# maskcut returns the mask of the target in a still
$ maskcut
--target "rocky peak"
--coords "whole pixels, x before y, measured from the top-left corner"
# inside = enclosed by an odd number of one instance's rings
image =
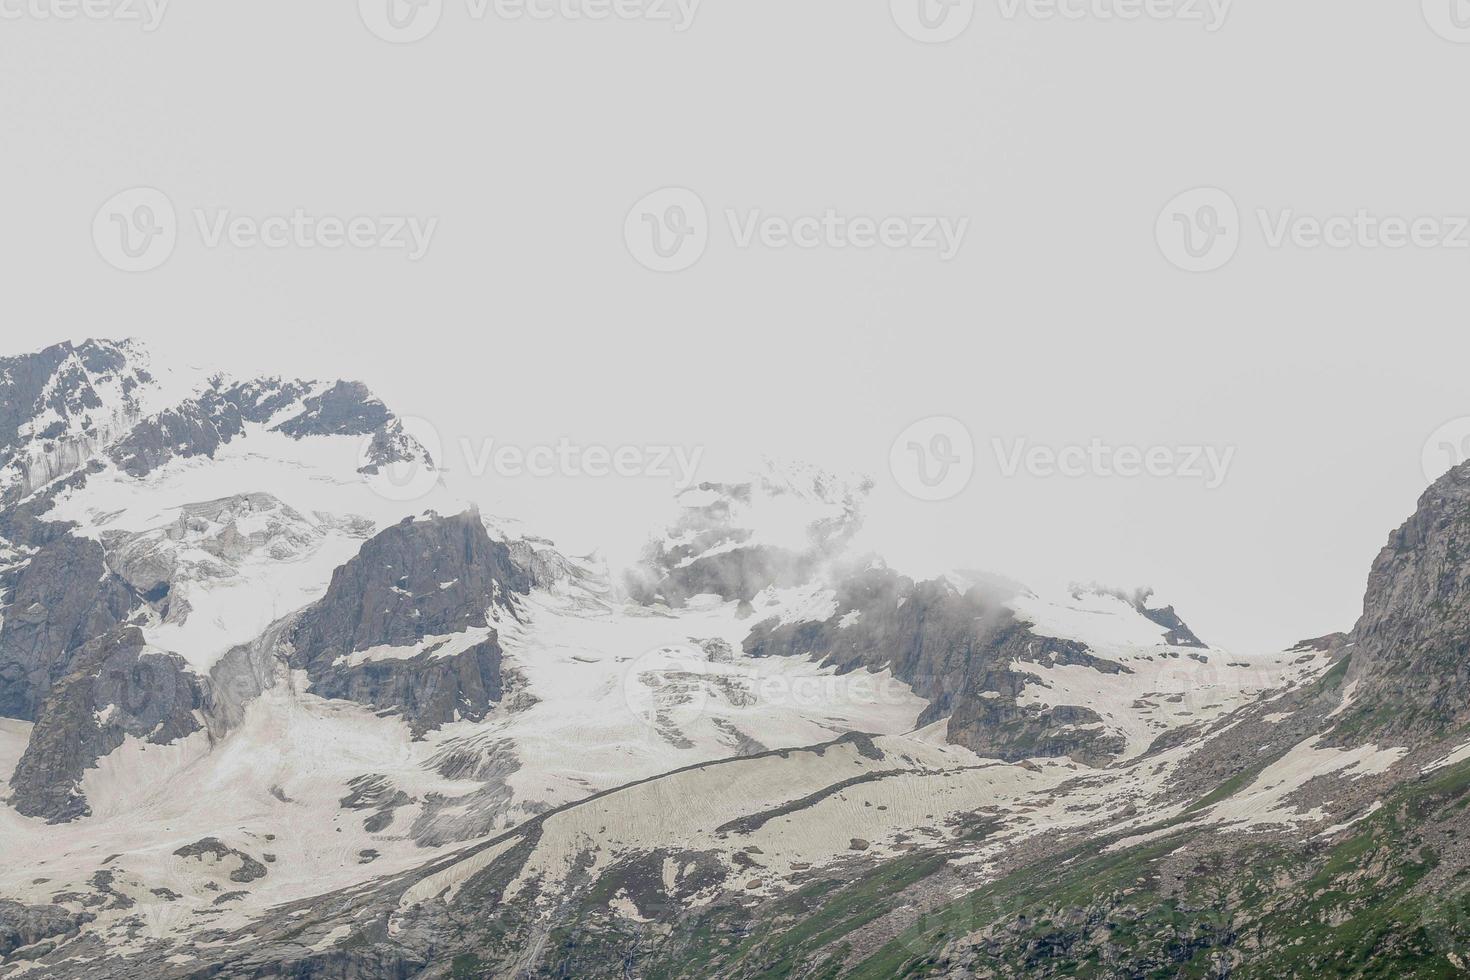
[[[106,444],[159,404],[167,390],[181,380],[170,369],[156,367],[148,351],[134,341],[87,341],[80,344],[65,342],[34,353],[0,359],[0,495],[14,500],[56,477],[79,468],[97,447]]]
[[[1344,714],[1338,730],[1367,730],[1405,737],[1434,734],[1470,719],[1470,463],[1447,472],[1421,496],[1416,512],[1392,534],[1372,565],[1362,614],[1345,649],[1351,661],[1347,677],[1352,704]]]
[[[494,625],[501,615],[516,613],[516,597],[530,592],[532,576],[516,563],[507,545],[491,539],[477,510],[449,517],[434,515],[402,521],[366,542],[358,556],[336,570],[326,595],[304,613],[290,634],[292,666],[307,670],[315,693],[402,712],[416,734],[460,718],[481,719],[502,696],[501,653]]]
[[[0,359],[0,503],[13,502],[95,460],[108,459],[129,475],[141,478],[174,458],[210,456],[246,432],[248,426],[266,426],[294,439],[330,435],[370,439],[364,455],[372,469],[403,461],[434,467],[426,452],[367,386],[356,381],[319,382],[276,378],[237,380],[223,374],[208,375],[196,369],[170,367],[137,341],[89,340],[81,344],[63,343],[35,353]]]
[[[295,634],[295,647],[313,661],[363,651],[376,646],[409,647],[427,636],[447,635],[490,625],[493,610],[511,610],[514,596],[530,592],[530,577],[513,562],[507,546],[491,539],[476,510],[448,517],[434,515],[401,521],[365,543],[360,554],[335,571],[326,595],[305,614]]]

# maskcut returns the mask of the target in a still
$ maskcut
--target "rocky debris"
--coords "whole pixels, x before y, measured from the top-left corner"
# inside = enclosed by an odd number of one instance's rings
[[[230,881],[238,883],[248,883],[267,876],[267,869],[263,864],[244,852],[228,846],[216,838],[208,837],[173,851],[174,856],[182,858],[210,859],[209,863],[221,864],[230,858],[236,858],[240,864],[227,875]]]
[[[338,801],[340,808],[357,811],[375,811],[364,820],[364,829],[371,833],[379,833],[392,824],[397,809],[416,802],[406,793],[397,789],[383,775],[363,775],[349,781],[350,794]]]
[[[1126,741],[1100,724],[1103,719],[1086,707],[1021,705],[1020,693],[1036,677],[1010,668],[1018,660],[1049,664],[1086,666],[1103,673],[1120,673],[1125,667],[1092,655],[1082,643],[1037,635],[985,589],[976,586],[962,593],[946,581],[915,582],[888,569],[872,567],[843,579],[836,589],[836,609],[827,620],[785,624],[773,619],[758,624],[744,642],[745,653],[755,657],[808,655],[843,672],[886,669],[931,703],[917,721],[922,726],[949,716],[948,741],[1007,762],[1036,756],[1067,756],[1091,765],[1105,764],[1124,750]]]
[[[180,657],[147,649],[140,629],[126,625],[83,646],[72,662],[73,672],[58,682],[43,704],[26,749],[10,782],[14,790],[11,805],[20,813],[57,822],[73,820],[90,812],[78,785],[85,771],[123,744],[128,736],[155,744],[168,744],[201,729],[195,714],[207,700],[199,680]]]
[[[67,533],[45,543],[24,564],[0,577],[8,601],[0,631],[0,716],[36,721],[38,709],[54,683],[70,671],[73,656],[84,644],[120,624],[139,602],[130,589],[107,569],[103,548],[96,542]]]
[[[95,916],[91,912],[72,913],[56,905],[45,906],[25,905],[0,898],[0,962],[7,959],[18,950],[36,945],[44,940],[74,935],[83,925],[94,920]]]
[[[468,794],[452,795],[436,793],[425,794],[421,811],[414,822],[409,835],[422,846],[437,846],[484,836],[503,826],[516,800],[508,779],[523,767],[512,740],[489,734],[448,740],[430,761],[430,768],[448,780],[470,780],[480,783],[479,788]]]
[[[491,621],[492,614],[515,614],[515,597],[529,593],[532,579],[512,561],[506,545],[491,540],[476,511],[455,516],[405,520],[366,542],[359,555],[335,571],[325,598],[307,609],[290,632],[291,666],[308,671],[315,693],[402,712],[416,736],[458,719],[482,720],[502,696],[501,652]],[[418,654],[403,656],[428,637],[452,637],[475,630],[485,630],[485,638],[451,657],[437,654],[450,640],[438,641]],[[352,654],[391,648],[390,654],[353,663]]]
[[[93,908],[105,908],[109,910],[125,910],[133,908],[136,904],[133,898],[118,890],[114,884],[117,875],[112,871],[103,869],[95,872],[88,883],[94,888],[94,894],[84,899],[83,904]]]
[[[704,652],[708,661],[712,663],[728,664],[735,662],[735,649],[725,640],[718,638],[706,639],[702,640],[691,638],[691,642],[696,643]]]

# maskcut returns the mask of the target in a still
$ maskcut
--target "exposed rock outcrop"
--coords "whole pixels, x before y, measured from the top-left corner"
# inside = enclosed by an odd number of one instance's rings
[[[1337,723],[1339,739],[1370,732],[1402,742],[1470,722],[1470,467],[1470,463],[1451,470],[1424,492],[1412,517],[1391,535],[1371,567],[1362,615],[1343,650],[1350,659],[1346,680],[1353,697]]]
[[[28,745],[11,781],[14,792],[11,803],[18,812],[56,822],[75,819],[90,812],[79,785],[86,770],[117,748],[130,736],[155,744],[167,744],[202,729],[195,712],[204,707],[206,696],[200,681],[180,657],[148,650],[140,629],[126,625],[84,645],[74,657],[71,674],[60,680],[42,705]]]
[[[38,708],[54,683],[72,669],[72,655],[86,642],[105,633],[124,620],[138,603],[131,589],[107,569],[103,549],[97,542],[68,533],[48,542],[13,572],[0,576],[8,602],[0,632],[0,716],[36,720]]]
[[[1037,635],[985,590],[977,587],[962,593],[946,581],[916,582],[883,568],[872,568],[844,579],[837,588],[835,611],[824,621],[784,624],[772,619],[757,625],[743,645],[748,656],[809,656],[845,671],[886,669],[931,703],[919,720],[922,725],[949,716],[948,739],[984,755],[1009,760],[1045,756],[1069,756],[1093,764],[1106,762],[1124,750],[1124,740],[1100,726],[1101,718],[1085,707],[1021,705],[1020,691],[1035,678],[1009,669],[1014,661],[1087,666],[1102,673],[1118,673],[1126,668],[1092,655],[1082,643]]]
[[[304,613],[289,635],[292,665],[308,672],[315,692],[330,698],[346,698],[381,709],[401,711],[417,735],[459,718],[482,719],[502,695],[501,654],[491,617],[515,612],[515,596],[530,592],[531,576],[513,561],[507,546],[490,538],[476,511],[455,516],[407,520],[386,530],[365,544],[360,554],[335,572],[326,596]]]

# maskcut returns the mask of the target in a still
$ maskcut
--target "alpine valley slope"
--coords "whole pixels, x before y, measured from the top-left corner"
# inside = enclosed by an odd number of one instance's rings
[[[569,555],[454,496],[443,473],[426,498],[397,503],[402,472],[437,473],[428,454],[362,385],[171,372],[138,343],[87,342],[0,361],[0,849],[0,977],[1141,976],[1450,975],[1470,963],[1460,826],[1470,784],[1466,649],[1470,469],[1447,474],[1376,562],[1357,630],[1261,658],[1213,649],[1148,594],[1089,588],[1051,598],[979,573],[917,582],[854,548],[866,487],[806,468],[773,468],[744,482],[693,487],[633,570]]]

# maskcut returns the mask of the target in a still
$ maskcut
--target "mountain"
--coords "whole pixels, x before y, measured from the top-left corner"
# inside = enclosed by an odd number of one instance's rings
[[[1372,566],[1362,617],[1353,630],[1262,657],[1212,647],[1148,590],[1087,586],[1051,596],[975,571],[919,581],[858,546],[868,482],[774,462],[746,480],[695,485],[631,569],[571,554],[464,499],[390,408],[357,382],[251,379],[172,368],[138,342],[86,341],[0,362],[0,967],[0,976],[129,977],[1452,976],[1470,970],[1470,855],[1463,846],[1470,778],[1465,582],[1470,581],[1470,466],[1441,478]],[[426,497],[405,503],[393,483],[406,472],[431,474]]]

